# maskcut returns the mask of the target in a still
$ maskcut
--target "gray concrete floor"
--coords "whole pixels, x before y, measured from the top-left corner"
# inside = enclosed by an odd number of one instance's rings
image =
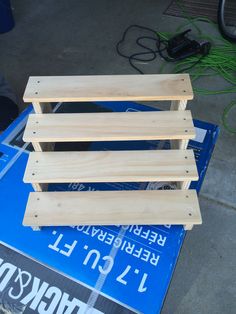
[[[0,35],[0,70],[11,85],[19,99],[19,108],[23,108],[22,96],[29,75],[118,74],[131,74],[135,73],[125,60],[116,55],[115,45],[125,28],[129,25],[135,23],[151,27],[161,31],[175,31],[176,27],[185,21],[183,19],[162,15],[170,1],[121,0],[117,1],[105,0],[72,0],[68,1],[46,0],[37,1],[27,0],[22,1],[12,0],[16,26],[10,33]],[[200,196],[201,207],[203,218],[203,225],[188,232],[165,303],[162,314],[173,313],[177,314],[200,313],[228,314],[235,313],[236,303],[236,152],[236,135],[231,135],[222,127],[220,136],[214,152]],[[193,113],[194,117],[200,119],[221,125],[221,116],[224,108],[236,95],[208,96],[196,96],[189,106]],[[211,81],[201,81],[200,85],[215,88],[225,86],[224,80],[213,77]],[[143,67],[145,73],[158,73],[159,64],[157,61]],[[202,27],[205,32],[214,32],[207,23],[202,23]],[[236,113],[232,116],[235,120]]]

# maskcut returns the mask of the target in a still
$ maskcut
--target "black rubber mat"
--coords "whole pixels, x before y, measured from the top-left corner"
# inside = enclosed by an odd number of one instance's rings
[[[217,22],[217,18],[218,0],[178,0],[180,1],[173,0],[173,1],[166,10],[163,14],[179,17],[185,17],[185,15],[192,17],[202,17],[207,18],[213,21],[213,22]],[[236,0],[226,0],[225,10],[226,22],[229,25],[236,25]]]

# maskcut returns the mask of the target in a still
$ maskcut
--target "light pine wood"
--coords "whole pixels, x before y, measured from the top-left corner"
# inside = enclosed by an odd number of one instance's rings
[[[137,182],[160,181],[189,181],[198,180],[198,174],[195,162],[193,151],[189,150],[184,151],[180,150],[154,150],[142,151],[88,151],[74,152],[31,152],[29,158],[27,165],[24,178],[24,182],[29,183],[59,183],[82,182]]]
[[[187,100],[173,100],[171,103],[171,108],[169,109],[174,110],[185,110],[187,105]]]
[[[36,142],[32,142],[32,145],[34,149],[34,151],[39,151],[37,152],[46,151],[53,151],[54,149],[54,145],[55,143],[48,142],[47,144],[47,142],[41,143]]]
[[[189,140],[195,138],[195,132],[190,111],[185,111],[188,100],[193,99],[193,94],[189,74],[177,74],[173,75],[141,75],[92,76],[40,77],[30,77],[23,97],[26,102],[32,102],[36,115],[30,115],[28,120],[23,139],[27,142],[31,142],[36,152],[30,153],[24,178],[24,182],[31,183],[36,192],[30,194],[24,219],[24,225],[30,226],[35,230],[40,230],[41,226],[95,225],[138,224],[182,224],[186,230],[191,230],[194,224],[201,224],[201,216],[196,191],[188,190],[191,181],[198,180],[198,174],[193,152],[192,150],[186,150]],[[64,114],[52,114],[51,102],[110,101],[148,101],[171,100],[171,111],[151,112],[140,112]],[[132,191],[80,192],[45,192],[49,183],[90,182],[147,182],[150,181],[176,181],[180,190],[170,191]],[[171,150],[129,151],[61,152],[44,152],[54,150],[54,142],[101,141],[118,141],[121,140],[171,140]]]
[[[32,103],[35,113],[39,114],[46,113],[51,113],[52,111],[52,107],[50,103],[42,103],[38,102],[34,102]]]
[[[48,184],[46,183],[32,183],[32,186],[34,190],[38,192],[47,191],[48,187]]]
[[[52,192],[30,193],[23,223],[26,226],[38,227],[45,226],[93,225],[127,225],[131,224],[144,225],[158,225],[162,224],[185,225],[190,225],[201,224],[202,222],[196,191],[192,190],[185,191],[179,190],[149,190],[139,191],[127,191],[65,192]]]
[[[36,103],[41,102],[68,102],[91,101],[146,101],[169,100],[189,100],[193,98],[193,94],[190,79],[188,74],[165,74],[159,75],[153,74],[151,75],[115,75],[93,76],[52,76],[30,77],[23,98],[25,102],[32,102]]]
[[[171,140],[170,143],[172,149],[180,149],[184,150],[187,149],[189,141],[188,139],[184,139],[182,140]]]
[[[170,110],[178,111],[179,110],[185,110],[187,105],[187,100],[174,100],[171,102],[171,106]],[[172,140],[171,143],[171,148],[174,149],[186,149],[188,145],[189,140]]]
[[[27,142],[50,142],[95,141],[130,140],[153,140],[180,139],[187,140],[195,138],[195,129],[193,125],[191,111],[158,111],[156,112],[139,112],[93,113],[63,114],[30,114],[23,138]]]

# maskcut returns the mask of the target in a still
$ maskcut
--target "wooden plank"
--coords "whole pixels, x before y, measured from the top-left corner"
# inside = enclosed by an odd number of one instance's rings
[[[178,100],[189,100],[193,98],[193,93],[189,76],[188,74],[163,74],[159,75],[154,74],[150,75],[116,75],[94,76],[52,76],[30,77],[23,98],[25,102],[68,102],[91,101],[127,101],[131,100],[136,101]]]
[[[99,113],[58,114],[30,114],[23,138],[27,142],[47,142],[100,141],[123,140],[152,140],[181,139],[189,140],[195,138],[195,129],[193,125],[191,111],[158,111],[156,112],[133,112]]]
[[[81,225],[127,225],[131,224],[144,225],[154,225],[171,224],[190,225],[201,224],[202,221],[197,196],[195,190],[181,191],[183,190],[151,190],[139,191],[105,191],[87,192],[41,192],[30,193],[23,223],[26,226],[58,226]]]
[[[29,158],[27,165],[24,178],[24,182],[29,183],[59,183],[82,182],[138,182],[161,181],[189,181],[198,180],[198,174],[195,162],[194,155],[192,150],[152,150],[144,151],[141,150],[137,151],[99,151],[63,152],[31,152]]]

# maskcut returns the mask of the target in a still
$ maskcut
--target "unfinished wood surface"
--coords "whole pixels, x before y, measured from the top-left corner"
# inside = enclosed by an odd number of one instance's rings
[[[37,142],[32,142],[32,145],[35,151],[53,151],[54,149],[55,143],[51,142],[45,142],[41,143]]]
[[[154,74],[150,75],[115,75],[93,76],[52,76],[30,77],[23,98],[25,102],[58,102],[101,101],[146,101],[169,100],[189,100],[193,98],[193,94],[190,79],[188,74],[165,74],[157,75]]]
[[[194,155],[192,150],[154,150],[140,151],[88,151],[74,152],[34,152],[30,153],[24,177],[24,182],[29,183],[59,183],[82,182],[137,182],[160,181],[189,181],[198,180],[198,174],[195,162]]]
[[[38,102],[34,102],[32,103],[35,113],[39,114],[46,113],[51,113],[52,111],[52,107],[50,103],[42,103]]]
[[[171,102],[171,108],[169,109],[174,110],[185,110],[187,105],[187,100],[175,100]]]
[[[88,113],[66,114],[30,114],[23,138],[27,142],[47,142],[100,141],[129,140],[152,140],[181,139],[189,140],[195,138],[195,129],[193,125],[191,111],[159,111],[155,112],[127,112],[105,113]]]
[[[189,225],[201,224],[202,222],[196,191],[192,190],[185,191],[179,190],[149,190],[139,191],[127,191],[65,192],[52,192],[30,193],[23,223],[26,226],[59,226],[82,225],[127,225],[131,224],[144,225],[178,224]]]

